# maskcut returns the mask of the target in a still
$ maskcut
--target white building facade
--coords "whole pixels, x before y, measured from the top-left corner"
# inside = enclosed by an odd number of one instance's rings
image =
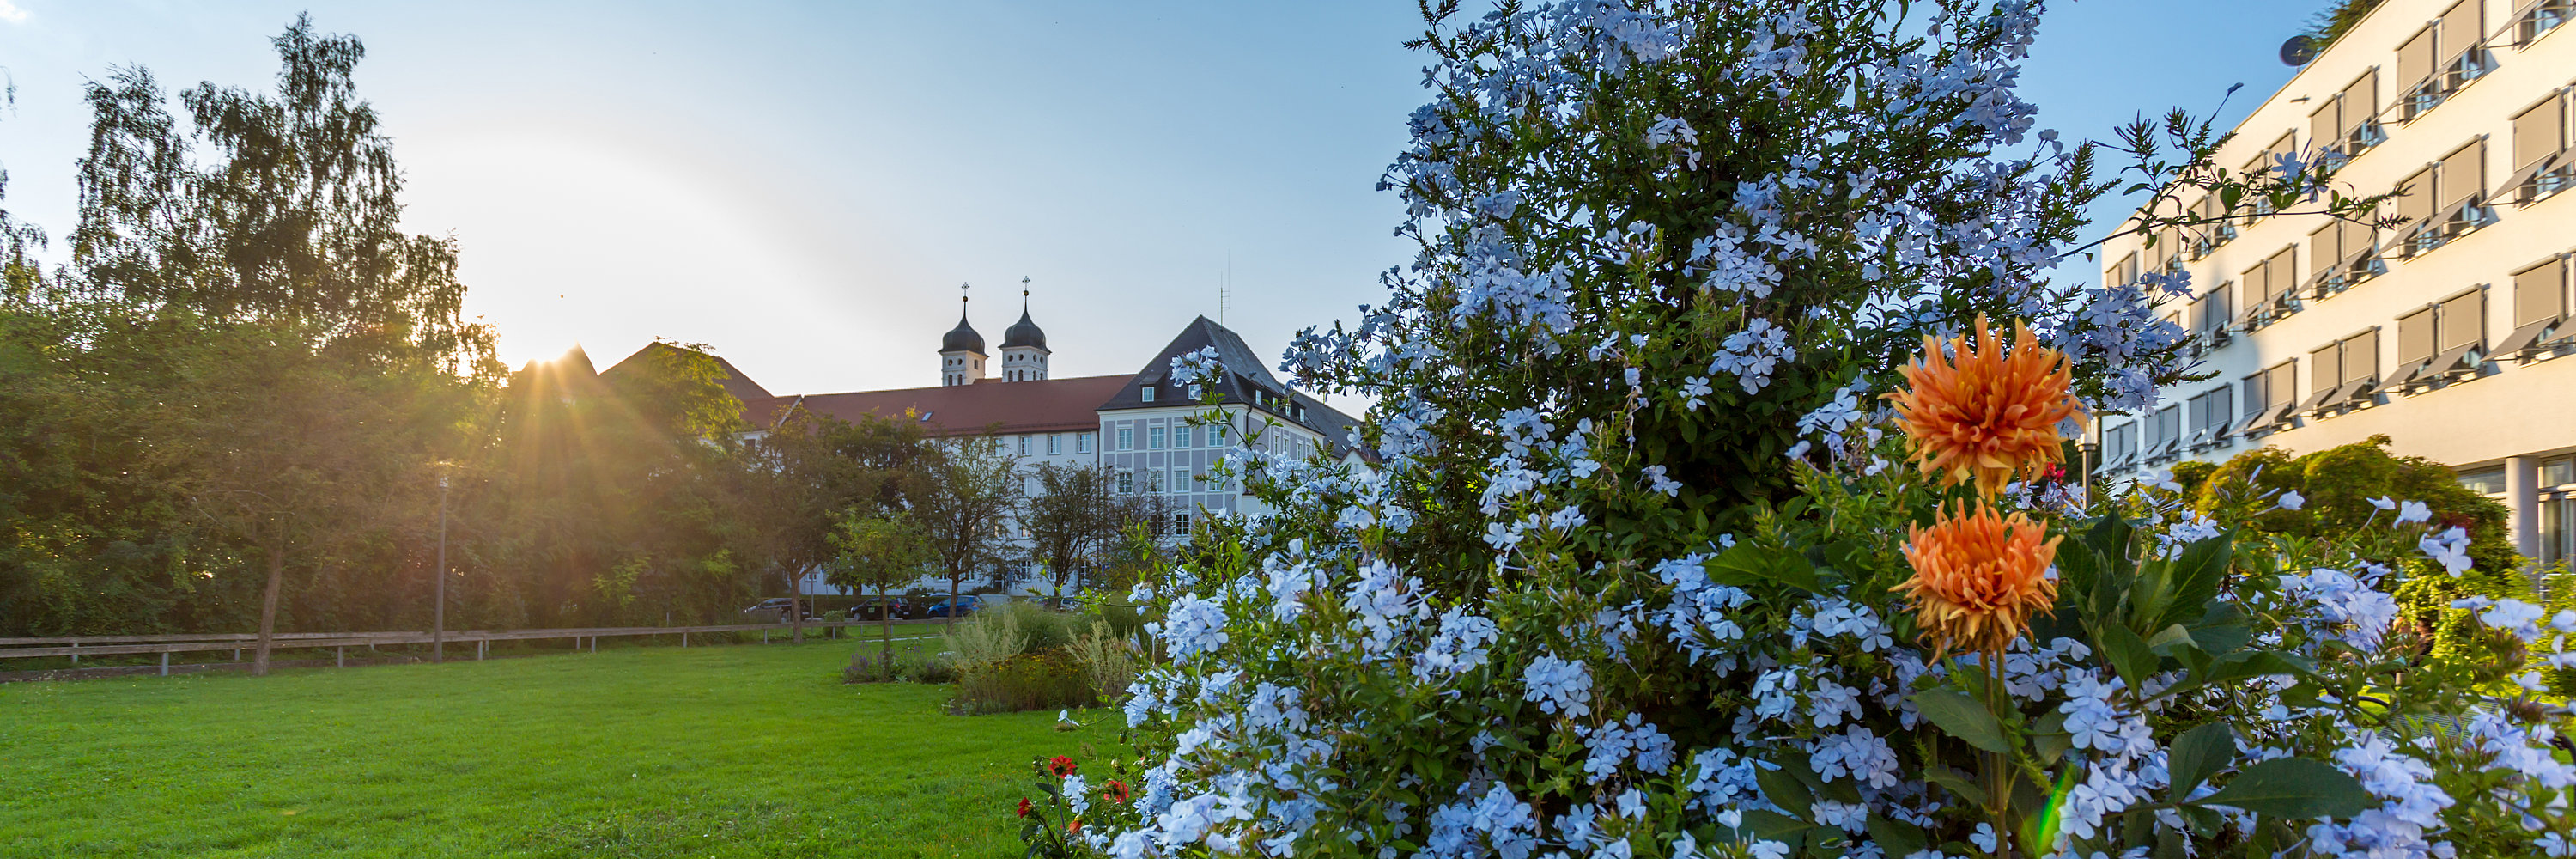
[[[2334,186],[2356,196],[2401,192],[2381,214],[2403,221],[2395,230],[2315,215],[2279,214],[2223,227],[2169,230],[2149,249],[2139,236],[2107,243],[2105,280],[2121,283],[2162,268],[2189,272],[2195,297],[2166,307],[2169,319],[2192,333],[2205,380],[2168,387],[2150,412],[2102,416],[2093,427],[2104,474],[2114,479],[2184,459],[2219,461],[2267,445],[2305,453],[2387,435],[2393,452],[2449,463],[2464,481],[2508,505],[2513,538],[2523,553],[2548,563],[2576,556],[2576,359],[2576,326],[2569,325],[2571,256],[2576,249],[2576,167],[2570,157],[2571,92],[2576,92],[2576,2],[2562,0],[2386,0],[2319,54],[2235,130],[2218,163],[2259,171],[2283,155],[2335,162]],[[2184,199],[2192,212],[2216,212],[2210,201]]]

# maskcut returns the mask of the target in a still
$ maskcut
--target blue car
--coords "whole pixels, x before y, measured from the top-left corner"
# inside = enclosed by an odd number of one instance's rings
[[[983,606],[980,597],[972,595],[956,597],[955,617],[964,617],[972,615]],[[951,616],[951,602],[946,598],[929,606],[923,617],[932,618],[945,618]]]

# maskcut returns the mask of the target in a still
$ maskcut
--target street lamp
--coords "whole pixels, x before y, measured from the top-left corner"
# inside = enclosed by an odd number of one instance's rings
[[[444,599],[445,583],[448,573],[445,561],[446,552],[448,476],[443,467],[437,478],[440,492],[437,554],[436,555],[433,642],[433,663],[443,663]]]

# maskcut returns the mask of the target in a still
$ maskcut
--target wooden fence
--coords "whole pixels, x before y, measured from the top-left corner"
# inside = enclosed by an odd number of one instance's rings
[[[160,654],[160,674],[169,674],[171,653],[232,651],[236,662],[243,651],[256,647],[257,634],[245,633],[0,638],[0,659],[69,656],[76,667],[82,656]],[[476,660],[483,659],[490,642],[572,639],[577,650],[587,638],[589,648],[595,653],[599,638],[677,635],[681,647],[688,647],[691,634],[761,632],[765,644],[772,634],[790,634],[791,625],[780,623],[672,627],[578,628],[511,630],[453,630],[438,637],[446,643],[474,643]],[[273,650],[332,648],[337,663],[345,667],[346,648],[434,643],[430,631],[336,633],[279,633],[272,636]],[[838,629],[879,626],[877,621],[840,620],[807,622],[802,626],[832,637]]]

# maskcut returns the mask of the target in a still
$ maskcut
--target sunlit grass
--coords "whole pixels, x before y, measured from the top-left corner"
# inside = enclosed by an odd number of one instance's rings
[[[1025,791],[1028,760],[1102,737],[1054,732],[1053,712],[955,718],[940,711],[949,688],[907,684],[841,685],[840,668],[860,639],[802,646],[656,647],[448,664],[284,671],[266,679],[227,674],[8,684],[0,695],[0,856],[66,856],[560,856],[564,857],[1017,856],[1020,848],[1008,809]]]

